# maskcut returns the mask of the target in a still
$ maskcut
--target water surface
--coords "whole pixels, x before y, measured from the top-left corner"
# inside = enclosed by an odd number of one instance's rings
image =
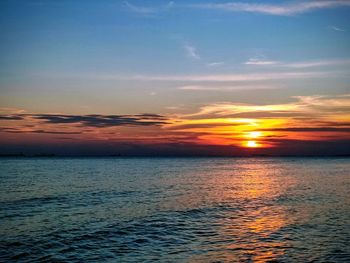
[[[164,262],[350,262],[350,161],[345,158],[49,158],[1,158],[0,163],[0,180],[1,184],[0,201],[0,261],[35,262],[39,261],[72,262],[151,262],[157,260]]]

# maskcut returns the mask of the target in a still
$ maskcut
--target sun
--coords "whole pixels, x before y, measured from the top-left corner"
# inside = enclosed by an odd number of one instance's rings
[[[250,148],[255,148],[260,146],[255,142],[257,141],[247,141],[246,146]]]
[[[250,131],[245,133],[245,138],[246,136],[247,140],[244,144],[245,147],[252,148],[256,148],[261,147],[261,143],[260,145],[256,140],[263,136],[262,132],[258,131]]]

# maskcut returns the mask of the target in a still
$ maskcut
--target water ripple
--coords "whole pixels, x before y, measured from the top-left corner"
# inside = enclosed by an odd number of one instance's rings
[[[43,160],[43,166],[28,167],[29,161],[24,168],[39,176],[34,180],[32,174],[16,174],[16,180],[7,176],[1,177],[5,189],[16,188],[16,196],[10,191],[1,192],[0,262],[151,262],[155,261],[168,262],[350,262],[350,241],[349,176],[343,173],[349,165],[347,161],[332,159],[327,162],[309,159],[301,162],[275,159],[222,159],[213,163],[208,159],[193,160],[169,159],[156,160],[142,159],[105,160],[100,158],[93,161],[84,159],[67,160],[73,169],[67,171],[67,163],[54,163],[56,168],[50,170],[50,160]],[[0,171],[10,171],[15,163],[1,164]],[[26,186],[22,184],[29,175],[32,183]],[[100,172],[91,175],[92,167]],[[16,170],[21,173],[20,164]],[[80,184],[75,183],[83,178]]]

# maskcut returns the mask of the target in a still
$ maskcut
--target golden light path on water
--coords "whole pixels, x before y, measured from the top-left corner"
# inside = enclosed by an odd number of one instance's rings
[[[292,177],[283,178],[284,176],[278,169],[274,170],[273,164],[268,165],[263,162],[259,163],[242,161],[238,166],[227,164],[218,171],[203,171],[201,177],[196,177],[197,191],[183,201],[181,198],[174,201],[185,206],[198,206],[202,201],[206,205],[217,205],[223,210],[216,213],[214,221],[210,221],[211,229],[206,234],[210,240],[201,249],[209,251],[205,256],[193,256],[189,262],[212,262],[211,260],[221,260],[225,262],[264,262],[278,260],[290,246],[287,239],[277,238],[281,229],[292,223],[293,217],[287,215],[287,210],[283,205],[274,204],[274,200],[289,187],[295,183]],[[211,241],[215,243],[217,247],[215,251],[210,252]]]

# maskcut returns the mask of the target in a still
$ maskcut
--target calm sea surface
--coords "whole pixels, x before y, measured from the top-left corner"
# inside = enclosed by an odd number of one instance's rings
[[[151,262],[157,260],[164,262],[350,262],[350,159],[332,158],[136,158],[1,158],[0,163],[0,262],[9,262]]]

